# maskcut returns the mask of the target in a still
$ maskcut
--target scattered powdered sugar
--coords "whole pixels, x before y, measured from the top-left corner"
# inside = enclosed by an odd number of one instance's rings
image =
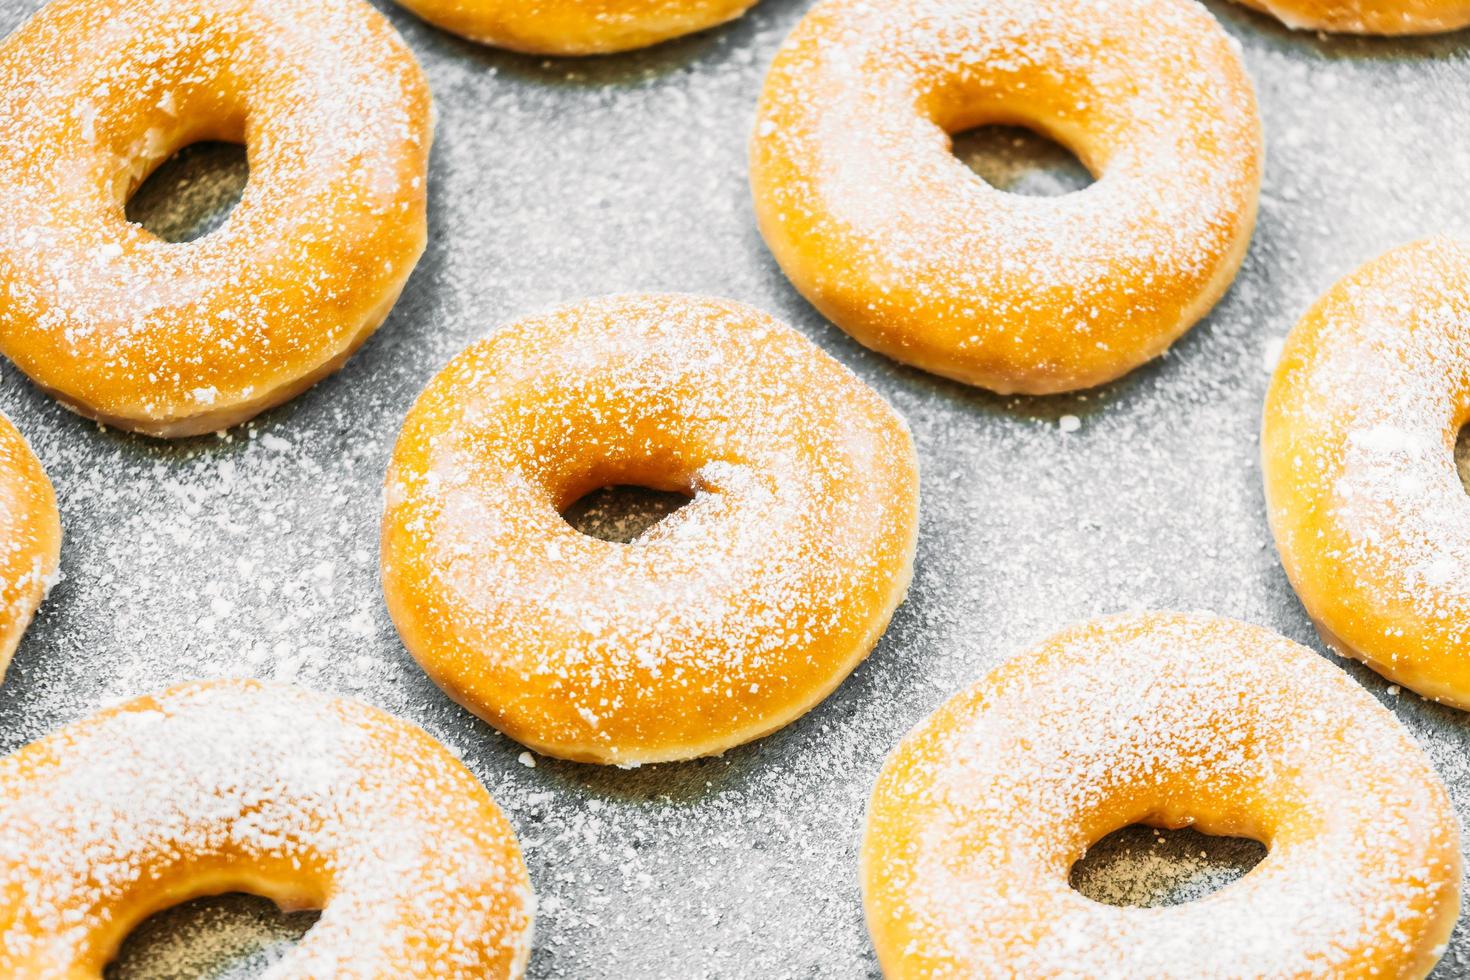
[[[141,185],[127,204],[125,215],[165,241],[182,242],[201,238],[223,226],[232,210],[239,202],[248,181],[249,172],[247,154],[242,145],[220,142],[190,144],[168,159]]]
[[[691,500],[684,493],[657,491],[642,487],[623,485],[603,488],[588,494],[563,511],[563,518],[574,528],[583,533],[609,541],[632,543]]]
[[[114,919],[148,905],[150,893],[168,883],[182,895],[257,881],[288,903],[326,898],[326,907],[305,940],[266,975],[378,976],[417,973],[427,961],[444,977],[480,977],[525,961],[534,904],[509,830],[478,783],[420,732],[374,709],[278,685],[227,682],[187,686],[134,701],[67,728],[0,762],[0,821],[6,829],[0,844],[0,966],[20,975],[64,974],[107,957]]]
[[[1284,345],[1285,337],[1274,337],[1267,340],[1263,348],[1261,361],[1264,371],[1268,374],[1273,373],[1279,361]]]
[[[1436,230],[1470,234],[1470,128],[1452,125],[1470,81],[1463,39],[1349,40],[1291,34],[1225,0],[1209,7],[1242,42],[1261,100],[1269,151],[1260,225],[1240,277],[1219,307],[1162,359],[1099,391],[1045,400],[1000,399],[912,371],[862,349],[803,304],[768,256],[752,219],[744,160],[765,65],[808,6],[807,0],[765,0],[725,29],[627,57],[570,61],[529,59],[471,46],[382,3],[428,71],[441,115],[430,177],[431,245],[389,322],[337,377],[228,437],[166,445],[117,435],[61,411],[11,367],[0,363],[0,406],[32,441],[59,491],[67,535],[63,579],[26,637],[0,695],[0,747],[10,750],[108,702],[199,676],[294,674],[297,684],[357,696],[421,724],[463,756],[516,825],[541,902],[532,978],[877,977],[857,889],[857,854],[864,805],[885,753],[939,703],[1036,638],[1097,613],[1137,607],[1207,608],[1267,625],[1321,649],[1280,571],[1266,522],[1257,461],[1265,340],[1283,335],[1322,291],[1370,256]],[[539,759],[534,770],[516,762],[523,750],[448,702],[401,647],[381,602],[376,554],[383,472],[405,412],[427,381],[466,345],[528,312],[594,295],[639,289],[679,290],[742,299],[796,326],[881,392],[907,418],[919,448],[924,489],[915,584],[874,654],[815,711],[770,737],[707,761],[626,771]],[[1462,812],[1470,815],[1470,728],[1462,715],[1400,693],[1364,667],[1343,666],[1386,702],[1426,746]],[[1470,970],[1470,936],[1457,932],[1438,977]],[[0,27],[12,28],[39,0],[2,0]],[[1055,421],[1074,413],[1084,428],[1063,440]],[[214,593],[234,604],[225,616],[212,610]]]
[[[133,932],[103,976],[109,980],[251,980],[284,958],[319,917],[312,911],[285,912],[267,899],[238,894],[192,901],[158,913]]]
[[[951,134],[953,154],[987,183],[999,190],[1031,196],[1057,196],[1082,190],[1096,180],[1068,149],[1031,130],[1015,126],[983,125],[963,133]],[[775,126],[768,120],[760,125]]]
[[[1158,907],[1199,900],[1245,875],[1267,854],[1261,843],[1247,838],[1204,834],[1190,827],[1171,829],[1132,825],[1108,835],[1090,847],[1085,856],[1074,865],[1069,876],[1073,888],[1095,901],[1117,906]]]

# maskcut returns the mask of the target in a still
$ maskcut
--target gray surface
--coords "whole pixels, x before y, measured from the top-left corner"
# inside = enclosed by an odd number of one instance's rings
[[[0,748],[9,749],[109,701],[187,678],[226,674],[272,675],[358,696],[419,722],[462,753],[516,823],[542,904],[534,977],[853,977],[875,973],[855,881],[862,804],[886,750],[941,700],[1010,654],[1068,621],[1131,607],[1202,608],[1253,620],[1321,649],[1279,569],[1262,510],[1256,438],[1269,346],[1336,277],[1385,248],[1433,231],[1470,232],[1470,38],[1343,42],[1293,34],[1225,2],[1211,7],[1243,45],[1262,100],[1269,156],[1260,225],[1240,279],[1218,309],[1162,360],[1105,389],[1074,397],[1008,401],[935,380],[864,351],[827,324],[792,291],[758,239],[747,198],[743,145],[765,63],[808,3],[770,0],[723,30],[629,57],[552,63],[472,47],[389,10],[428,70],[441,114],[431,176],[432,245],[383,331],[332,380],[227,438],[166,445],[106,432],[62,412],[7,366],[0,369],[0,405],[33,440],[59,490],[67,534],[65,574],[0,690]],[[402,415],[423,383],[464,344],[525,311],[594,294],[638,289],[675,289],[737,297],[787,318],[883,392],[910,421],[922,453],[924,505],[916,584],[876,653],[826,704],[779,734],[711,761],[624,772],[540,760],[533,770],[516,761],[522,750],[454,707],[425,679],[398,642],[376,589],[378,484]],[[1469,720],[1346,667],[1418,734],[1450,786],[1462,816],[1470,814]],[[1439,975],[1470,975],[1470,931],[1460,929]],[[3,0],[0,27],[9,30],[34,3]],[[1063,435],[1056,420],[1077,414],[1081,431]]]

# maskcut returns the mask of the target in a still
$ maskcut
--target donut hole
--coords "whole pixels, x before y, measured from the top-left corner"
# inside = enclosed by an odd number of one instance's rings
[[[1455,443],[1454,452],[1454,460],[1460,481],[1467,494],[1470,494],[1470,423],[1459,429]]]
[[[125,939],[111,963],[103,970],[106,980],[183,980],[187,978],[237,978],[260,975],[294,948],[320,916],[316,911],[285,912],[269,899],[243,893],[229,894],[193,900],[159,911],[139,924]]]
[[[243,197],[249,175],[246,149],[243,143],[219,140],[206,140],[190,143],[164,159],[127,198],[125,216],[164,242],[181,243],[197,240],[222,227]]]
[[[621,405],[592,397],[577,400],[547,429],[529,437],[528,443],[539,447],[540,463],[530,477],[544,489],[551,508],[565,523],[583,535],[611,543],[631,544],[694,501],[700,489],[699,472],[712,458],[698,436],[685,428],[685,420],[662,405],[649,406],[630,401]]]
[[[605,541],[619,543],[632,543],[652,528],[691,502],[693,498],[686,493],[630,484],[618,484],[598,488],[581,496],[562,511],[563,518],[569,525],[582,534]]]
[[[1193,828],[1167,830],[1136,823],[1108,834],[1091,847],[1069,872],[1072,888],[1093,901],[1114,906],[1155,907],[1176,905],[1199,900],[1244,876],[1266,856],[1267,850],[1264,844],[1250,838],[1212,835]]]
[[[1036,130],[1024,126],[987,124],[951,135],[951,147],[955,156],[980,179],[999,190],[1024,196],[1056,197],[1084,190],[1094,182],[1094,176],[1071,149]]]

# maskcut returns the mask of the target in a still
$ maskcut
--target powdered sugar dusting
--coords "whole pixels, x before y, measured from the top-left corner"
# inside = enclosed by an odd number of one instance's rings
[[[830,690],[872,646],[909,584],[918,477],[909,434],[885,403],[790,329],[753,309],[722,301],[672,295],[635,295],[587,302],[512,324],[458,357],[431,383],[407,420],[385,491],[384,580],[396,619],[414,654],[476,711],[528,744],[556,754],[623,764],[705,755],[776,728]],[[588,490],[620,481],[686,492],[694,499],[629,545],[610,545],[575,533],[557,513]]]
[[[284,912],[268,900],[238,894],[193,901],[158,913],[134,931],[103,975],[105,980],[251,980],[285,958],[318,917],[314,911]]]
[[[1273,520],[1285,560],[1309,610],[1341,641],[1424,694],[1470,706],[1470,686],[1464,664],[1470,660],[1470,505],[1457,472],[1453,450],[1460,426],[1470,411],[1470,245],[1439,238],[1392,252],[1344,279],[1290,335],[1271,392],[1264,441]]]
[[[292,394],[348,354],[380,322],[423,248],[424,166],[430,140],[428,94],[414,59],[380,17],[356,0],[297,2],[166,0],[143,4],[93,0],[56,0],[0,47],[0,263],[0,349],[40,383],[86,414],[166,435],[220,429]],[[167,243],[124,218],[123,204],[140,181],[173,151],[202,137],[246,142],[252,170],[243,198],[222,228],[197,242]]]
[[[1459,829],[1443,787],[1406,731],[1343,673],[1268,631],[1215,617],[1154,614],[1106,619],[1065,631],[947,703],[900,744],[875,789],[864,855],[869,910],[886,967],[919,975],[1012,973],[1023,976],[1175,977],[1342,976],[1374,972],[1417,974],[1436,960],[1458,909]],[[1201,901],[1140,914],[1087,901],[1068,885],[1067,870],[1100,832],[1141,820],[1262,838],[1270,853],[1248,876]]]
[[[763,94],[752,151],[752,175],[764,233],[799,289],[859,339],[906,361],[1001,391],[1056,391],[1095,385],[1155,356],[1211,305],[1234,273],[1253,224],[1260,163],[1257,109],[1234,47],[1200,7],[1181,1],[1085,0],[1047,4],[967,0],[831,0],[814,8],[779,55]],[[1050,200],[1007,195],[977,180],[951,155],[947,133],[981,122],[1030,121],[1067,142],[1100,178],[1080,193]]]
[[[1,964],[9,974],[57,975],[105,962],[118,906],[143,901],[167,886],[183,897],[230,883],[270,889],[285,902],[326,899],[326,908],[306,938],[267,975],[375,976],[420,974],[431,963],[437,976],[511,975],[526,958],[532,900],[510,832],[484,792],[454,760],[415,730],[378,711],[278,685],[241,682],[188,686],[138,701],[66,729],[0,762],[4,840],[0,840]]]

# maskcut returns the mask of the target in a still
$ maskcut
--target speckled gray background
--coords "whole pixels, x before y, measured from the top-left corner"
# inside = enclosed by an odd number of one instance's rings
[[[766,0],[738,23],[632,56],[580,61],[528,59],[459,42],[382,3],[427,68],[440,114],[431,178],[431,246],[384,329],[335,378],[229,436],[167,445],[105,431],[60,410],[8,366],[0,367],[0,407],[28,434],[57,486],[65,522],[64,575],[0,689],[0,748],[10,749],[107,702],[188,678],[232,674],[282,677],[359,697],[419,722],[463,754],[516,824],[542,904],[533,977],[860,977],[877,973],[861,917],[855,865],[863,804],[883,756],[901,734],[954,691],[1022,647],[1069,621],[1133,607],[1203,608],[1259,622],[1321,650],[1278,565],[1265,522],[1257,461],[1258,415],[1274,339],[1339,275],[1388,247],[1433,232],[1470,233],[1470,36],[1405,41],[1333,40],[1293,33],[1227,2],[1209,5],[1242,46],[1262,102],[1268,157],[1259,228],[1239,280],[1221,305],[1165,358],[1106,388],[1075,397],[1005,400],[934,379],[866,352],[826,323],[788,285],[760,242],[748,203],[744,145],[765,65],[808,1]],[[378,486],[401,418],[423,383],[464,344],[522,313],[602,292],[676,289],[740,298],[786,318],[884,393],[910,421],[923,459],[923,528],[913,590],[875,654],[825,704],[783,732],[714,760],[628,772],[517,758],[523,751],[451,704],[427,681],[396,639],[376,586]],[[256,965],[302,924],[225,900],[152,925],[129,950],[127,976],[185,976],[222,950],[257,948]],[[1449,784],[1462,816],[1470,815],[1470,718],[1399,693],[1365,669],[1347,668],[1416,732]],[[1175,840],[1156,853],[1136,834],[1133,871],[1124,857],[1096,872],[1117,893],[1153,895],[1227,875],[1239,852]],[[1470,975],[1470,931],[1461,928],[1437,976]],[[1003,142],[970,146],[995,175],[1007,171]],[[13,28],[36,2],[0,0],[0,30]],[[171,192],[179,201],[217,191],[218,173]],[[1067,174],[1030,174],[1031,190],[1068,186]],[[1058,419],[1077,415],[1081,430],[1064,434]]]

